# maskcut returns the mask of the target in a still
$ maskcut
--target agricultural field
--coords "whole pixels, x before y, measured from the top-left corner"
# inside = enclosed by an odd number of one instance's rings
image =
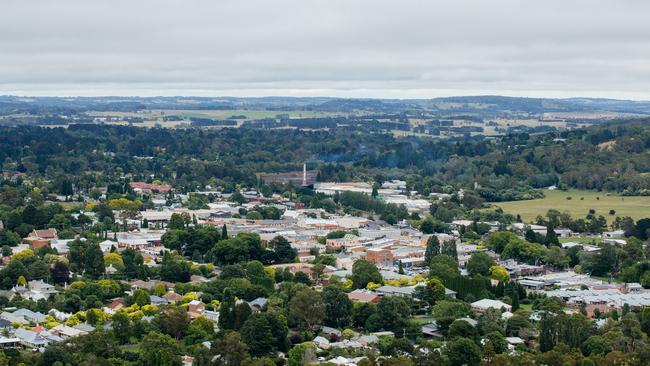
[[[340,115],[336,113],[330,113],[315,111],[296,110],[284,111],[262,110],[239,109],[229,110],[173,110],[153,109],[151,110],[144,110],[137,112],[88,112],[87,115],[98,116],[135,117],[147,119],[157,119],[166,116],[177,116],[188,119],[192,117],[199,118],[228,119],[233,116],[245,116],[247,120],[269,118],[274,118],[280,115],[287,115],[291,118],[300,118],[319,117]]]
[[[575,218],[584,218],[588,213],[590,209],[594,209],[597,215],[604,215],[610,223],[617,216],[629,216],[636,220],[650,215],[650,197],[644,196],[621,196],[609,193],[592,191],[576,190],[561,191],[557,190],[547,190],[543,199],[521,201],[503,202],[496,204],[505,211],[514,214],[519,214],[525,222],[532,222],[539,215],[543,215],[550,209],[555,209],[561,212],[568,212]],[[609,210],[615,210],[615,215],[609,215]]]

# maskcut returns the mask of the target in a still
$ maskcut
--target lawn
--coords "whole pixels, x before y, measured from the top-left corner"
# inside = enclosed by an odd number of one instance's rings
[[[597,215],[604,215],[610,223],[615,216],[629,216],[636,220],[650,216],[650,196],[619,196],[614,194],[594,191],[574,190],[563,191],[555,190],[544,190],[546,198],[532,200],[495,203],[505,211],[514,214],[520,214],[524,222],[533,222],[538,215],[545,215],[549,209],[555,209],[561,212],[569,212],[573,218],[584,218],[588,213],[590,209],[594,209]],[[616,211],[616,215],[608,215],[611,209]]]
[[[574,242],[584,244],[598,244],[602,242],[602,238],[598,237],[569,237],[567,238],[559,238],[560,243]]]
[[[520,304],[520,309],[525,310],[531,312],[532,312],[533,308],[532,310],[532,304]]]

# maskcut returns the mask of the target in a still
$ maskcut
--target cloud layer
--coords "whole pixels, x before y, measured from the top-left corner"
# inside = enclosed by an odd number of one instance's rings
[[[37,1],[5,0],[0,13],[0,93],[45,95],[326,95],[382,97],[430,97],[455,94],[494,94],[540,96],[599,96],[650,100],[650,2],[637,1],[503,1],[327,0],[111,1],[79,0]]]

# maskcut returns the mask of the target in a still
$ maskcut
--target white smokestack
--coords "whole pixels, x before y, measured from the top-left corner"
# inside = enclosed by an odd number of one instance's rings
[[[307,186],[307,183],[306,164],[307,163],[303,164],[303,177],[302,184],[303,186]]]

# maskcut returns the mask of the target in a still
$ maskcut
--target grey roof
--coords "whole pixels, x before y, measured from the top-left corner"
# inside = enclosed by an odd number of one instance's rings
[[[464,321],[468,323],[472,326],[477,326],[478,322],[477,320],[467,317],[462,317],[464,318],[459,318],[454,321]]]
[[[170,302],[166,299],[155,295],[151,295],[150,298],[150,303],[154,305],[162,305],[167,304]]]
[[[43,337],[36,333],[32,331],[21,328],[16,328],[13,334],[22,341],[31,345],[36,346],[46,346],[50,342]]]
[[[260,309],[264,307],[267,303],[268,300],[266,298],[262,297],[259,297],[249,302],[249,306],[256,306],[260,308]]]
[[[44,322],[46,317],[47,316],[43,314],[38,312],[34,312],[28,309],[22,308],[17,310],[12,314],[19,316],[23,316],[26,319],[35,322]]]
[[[89,333],[95,330],[95,327],[85,323],[81,323],[72,327],[72,328]]]
[[[341,331],[335,328],[330,327],[326,326],[323,326],[321,329],[322,332],[326,334],[333,334],[339,337],[341,336]]]
[[[415,290],[415,286],[399,287],[387,285],[385,285],[376,289],[375,292],[393,295],[395,295],[412,296]]]

